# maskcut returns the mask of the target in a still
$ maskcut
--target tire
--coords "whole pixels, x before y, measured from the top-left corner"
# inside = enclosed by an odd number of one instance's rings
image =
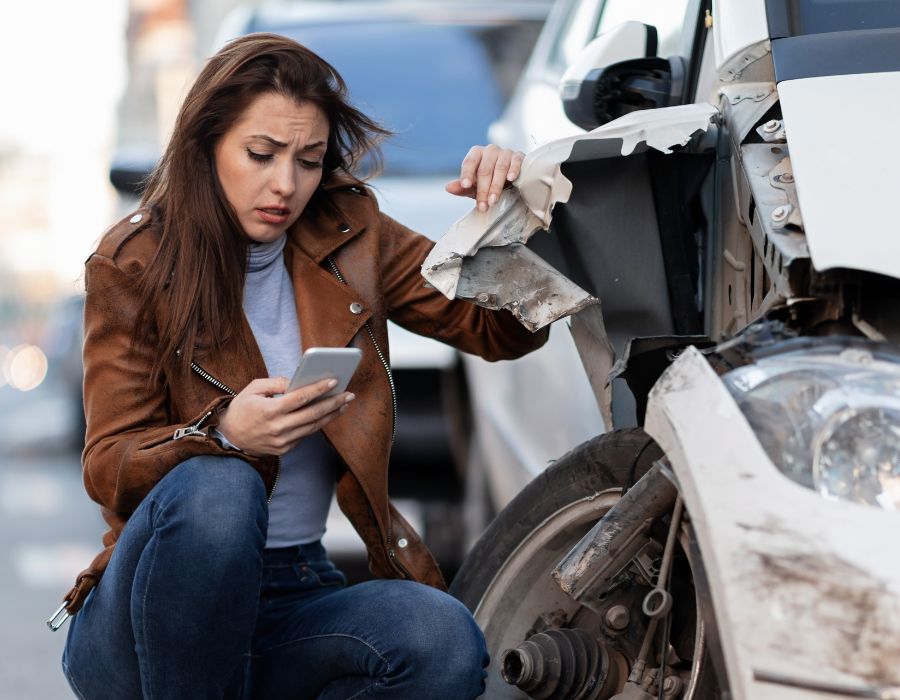
[[[662,454],[657,444],[640,428],[615,431],[598,436],[581,444],[557,460],[523,489],[493,521],[469,553],[453,581],[449,591],[468,607],[474,614],[483,594],[500,568],[527,535],[535,530],[551,515],[578,500],[613,490],[617,492],[639,479]]]
[[[658,445],[641,429],[624,429],[597,436],[573,449],[532,481],[496,518],[470,552],[452,583],[449,592],[466,605],[484,631],[492,661],[484,697],[491,700],[528,698],[523,692],[503,681],[497,669],[503,652],[516,647],[541,626],[541,620],[555,619],[551,626],[584,626],[582,621],[593,614],[564,594],[549,575],[553,568],[620,497],[623,489],[633,484],[663,455]],[[702,694],[695,686],[686,696],[696,698],[713,698],[715,694]],[[698,659],[705,657],[701,625],[696,625],[700,641]]]

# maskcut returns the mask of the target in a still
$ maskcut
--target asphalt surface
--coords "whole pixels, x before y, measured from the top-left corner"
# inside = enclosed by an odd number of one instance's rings
[[[70,442],[75,418],[63,391],[49,382],[26,394],[0,385],[0,573],[0,700],[50,700],[73,697],[59,666],[66,628],[54,634],[44,624],[74,580],[74,576],[84,568],[97,551],[103,526],[97,507],[89,501],[81,484],[80,455]]]

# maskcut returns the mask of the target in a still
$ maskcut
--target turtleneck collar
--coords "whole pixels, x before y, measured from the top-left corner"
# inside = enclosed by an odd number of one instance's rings
[[[275,240],[267,243],[251,243],[248,247],[248,258],[247,271],[252,273],[259,271],[268,267],[275,261],[280,258],[286,242],[287,234],[285,233]]]

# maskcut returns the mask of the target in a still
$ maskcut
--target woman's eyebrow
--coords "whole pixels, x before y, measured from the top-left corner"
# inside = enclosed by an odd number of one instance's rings
[[[283,148],[287,146],[288,144],[279,141],[268,135],[253,135],[248,138],[264,140],[276,147]],[[318,141],[307,145],[300,149],[302,151],[310,151],[327,145],[325,141]]]

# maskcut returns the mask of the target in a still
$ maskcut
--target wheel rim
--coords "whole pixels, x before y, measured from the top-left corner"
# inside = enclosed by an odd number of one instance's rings
[[[484,631],[492,659],[484,697],[493,700],[523,700],[530,696],[503,681],[499,673],[498,663],[501,653],[522,643],[533,626],[540,612],[563,610],[569,620],[581,606],[565,594],[551,577],[550,572],[581,538],[621,497],[621,489],[615,488],[597,492],[568,504],[547,517],[526,536],[507,559],[488,585],[474,612],[475,618]],[[698,613],[691,680],[680,698],[688,700],[694,697],[693,679],[698,678],[706,637],[701,618]],[[694,571],[694,566],[688,553],[688,563]]]

